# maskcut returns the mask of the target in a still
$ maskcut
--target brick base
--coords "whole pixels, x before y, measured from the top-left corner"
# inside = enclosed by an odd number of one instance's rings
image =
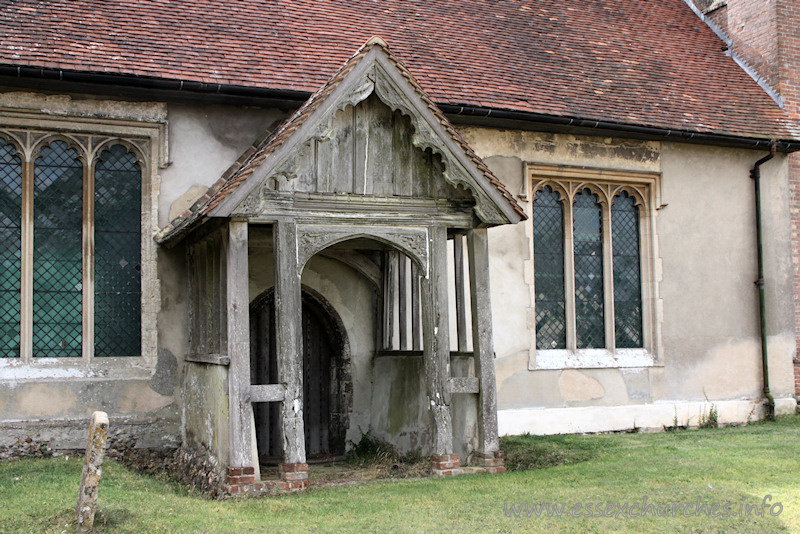
[[[299,492],[309,487],[308,472],[308,465],[303,463],[281,464],[279,470],[280,480],[255,481],[255,471],[253,467],[227,468],[227,482],[224,486],[224,492],[230,496],[265,496]],[[444,477],[484,472],[489,473],[506,473],[503,451],[494,451],[486,453],[476,453],[477,465],[465,468],[461,467],[460,455],[456,454],[438,455],[431,455],[431,476]]]
[[[227,483],[224,488],[226,494],[232,496],[265,496],[299,492],[309,487],[307,464],[282,464],[280,470],[280,480],[256,481],[254,467],[234,468],[227,469]]]
[[[485,453],[475,452],[476,465],[465,467],[461,467],[460,456],[457,454],[441,455],[431,455],[431,475],[441,477],[454,476],[464,474],[486,473],[501,474],[507,472],[504,463],[504,453],[499,450]]]
[[[793,361],[794,367],[794,378],[795,396],[800,397],[800,359],[794,357]]]
[[[279,472],[281,480],[291,482],[308,481],[308,465],[305,463],[295,463],[291,464],[281,464]]]
[[[506,472],[506,469],[504,465],[504,455],[503,451],[498,450],[484,453],[476,453],[476,458],[480,466],[483,467],[483,471],[488,473],[501,474]]]
[[[431,455],[431,472],[432,476],[437,476],[441,477],[458,475],[464,472],[461,470],[460,455],[456,454],[448,454],[444,455]]]

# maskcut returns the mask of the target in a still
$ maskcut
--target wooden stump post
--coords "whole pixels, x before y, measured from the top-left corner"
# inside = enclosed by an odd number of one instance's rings
[[[97,411],[93,413],[89,433],[87,447],[76,511],[77,526],[76,533],[92,532],[95,515],[101,470],[104,457],[109,423],[108,416],[105,412]]]

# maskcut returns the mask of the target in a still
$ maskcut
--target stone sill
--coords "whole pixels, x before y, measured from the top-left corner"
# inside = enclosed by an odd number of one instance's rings
[[[19,358],[8,358],[0,359],[0,381],[13,381],[17,382],[58,379],[148,379],[152,376],[155,362],[141,357],[112,357],[108,358],[96,358],[91,361],[84,358],[36,358],[29,362],[23,361]]]
[[[644,349],[617,349],[614,353],[606,349],[581,349],[574,351],[562,349],[554,350],[537,350],[533,360],[529,366],[529,370],[545,370],[611,368],[629,368],[658,367],[664,365],[659,363],[653,354]]]

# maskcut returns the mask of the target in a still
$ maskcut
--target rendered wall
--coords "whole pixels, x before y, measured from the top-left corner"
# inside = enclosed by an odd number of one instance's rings
[[[12,445],[17,439],[31,438],[48,443],[54,448],[84,448],[87,425],[93,410],[105,410],[110,416],[109,438],[132,438],[138,447],[177,447],[183,439],[182,419],[189,422],[190,437],[225,453],[226,444],[219,432],[207,435],[194,429],[208,429],[204,408],[220,400],[217,393],[206,395],[225,382],[219,373],[203,373],[197,364],[188,369],[182,362],[187,349],[185,257],[183,247],[172,249],[157,248],[150,265],[144,254],[143,277],[155,282],[156,292],[143,291],[143,301],[152,301],[155,327],[145,333],[153,338],[152,347],[143,340],[143,358],[119,358],[114,363],[100,362],[89,365],[76,361],[66,361],[45,365],[13,366],[0,369],[0,446]],[[166,124],[162,147],[154,147],[149,175],[153,198],[153,226],[147,238],[169,220],[170,209],[182,213],[281,114],[277,111],[245,108],[121,101],[62,95],[45,95],[0,87],[0,107],[38,114],[43,121],[58,119],[66,123],[121,121],[125,124]],[[37,120],[32,120],[29,127],[37,128]]]
[[[674,417],[694,423],[711,401],[719,405],[721,421],[742,421],[758,416],[761,383],[755,272],[753,196],[748,171],[761,152],[690,145],[463,127],[461,133],[515,195],[523,190],[523,162],[533,162],[661,172],[663,208],[657,216],[661,340],[658,365],[644,368],[609,369],[530,370],[531,248],[526,223],[491,229],[490,240],[494,334],[501,433],[592,431],[671,425]],[[184,251],[181,247],[157,251],[157,276],[160,294],[145,297],[158,299],[157,347],[150,360],[136,359],[112,373],[76,376],[68,372],[42,377],[33,370],[0,380],[0,445],[30,435],[62,447],[80,446],[86,432],[83,423],[96,408],[109,412],[112,426],[137,436],[140,446],[177,445],[186,437],[225,453],[219,418],[226,403],[213,391],[225,386],[221,372],[199,364],[182,364],[187,348]],[[310,261],[302,282],[324,296],[342,317],[352,352],[353,405],[347,439],[356,442],[367,429],[397,440],[402,450],[424,450],[427,445],[423,377],[411,359],[374,358],[372,287],[353,270],[336,261],[319,257]],[[166,107],[170,163],[155,173],[159,226],[186,209],[282,113],[251,108],[171,104]],[[772,388],[782,410],[793,408],[791,362],[794,346],[787,160],[781,155],[763,167],[769,345]],[[272,285],[272,256],[256,247],[250,257],[251,299]],[[94,112],[121,113],[113,104],[84,99],[71,108],[64,98],[47,97],[50,114],[80,109],[86,117]],[[4,93],[3,104],[42,109],[42,98]],[[465,429],[475,428],[463,406],[455,408],[454,419],[463,420]],[[217,414],[209,420],[205,411],[214,406]]]
[[[662,207],[657,214],[657,258],[658,288],[657,318],[662,336],[655,365],[649,367],[545,370],[529,369],[530,353],[535,344],[528,327],[531,316],[531,250],[525,224],[490,230],[492,301],[494,320],[500,433],[556,433],[662,427],[672,424],[676,415],[682,424],[697,424],[700,414],[716,403],[722,422],[741,422],[761,416],[761,369],[757,293],[753,284],[756,274],[753,186],[748,169],[764,153],[675,143],[641,142],[465,127],[460,132],[513,193],[522,190],[524,161],[662,173]],[[762,168],[762,174],[771,387],[780,411],[793,411],[792,357],[794,350],[790,233],[786,157],[780,156]]]

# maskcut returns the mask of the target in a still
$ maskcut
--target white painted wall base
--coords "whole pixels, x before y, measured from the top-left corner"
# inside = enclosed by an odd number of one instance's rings
[[[613,431],[621,431],[637,428],[644,430],[661,430],[665,426],[674,426],[676,415],[678,425],[697,426],[701,415],[708,412],[713,403],[718,411],[719,424],[745,423],[763,418],[766,409],[760,401],[746,400],[728,400],[724,401],[659,402],[651,404],[558,408],[539,408],[504,410],[498,412],[499,435],[517,435],[527,433],[539,435],[581,433]],[[776,415],[796,413],[797,403],[793,397],[776,399]]]

